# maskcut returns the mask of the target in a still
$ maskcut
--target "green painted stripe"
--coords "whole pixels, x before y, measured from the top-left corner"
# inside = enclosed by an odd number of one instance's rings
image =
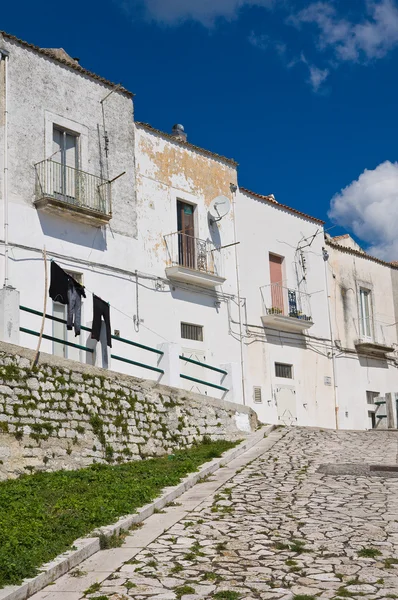
[[[77,344],[51,336],[44,334],[42,335],[43,339],[45,339],[63,344],[72,347],[80,349],[92,353],[95,351],[93,349]],[[24,333],[25,333],[39,337],[40,333],[32,330],[21,327],[20,326],[20,331]]]
[[[112,339],[115,340],[137,347],[157,354],[163,356],[164,352],[154,348],[134,342],[130,340],[113,335],[112,334]]]
[[[111,354],[111,358],[130,364],[137,366],[157,372],[164,374],[164,370],[142,363],[134,361],[121,357]]]
[[[187,380],[191,381],[218,389],[224,391],[229,392],[228,388],[223,387],[212,383],[208,382],[195,378],[182,374],[180,374],[180,377]]]
[[[43,316],[43,312],[39,311],[20,305],[20,309],[23,311],[40,316]],[[46,314],[45,317],[46,318],[56,322],[58,322],[66,325],[67,321],[63,319],[56,317],[52,315]],[[91,332],[91,329],[86,327],[82,325],[81,329],[88,332]]]
[[[213,371],[226,375],[228,374],[228,372],[222,369],[197,361],[193,359],[188,358],[182,355],[179,356],[180,359],[193,364],[198,365]]]

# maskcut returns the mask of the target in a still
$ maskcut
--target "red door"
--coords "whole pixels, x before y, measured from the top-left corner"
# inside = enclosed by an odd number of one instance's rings
[[[272,313],[284,313],[283,282],[282,271],[282,267],[283,257],[278,256],[271,254],[269,256],[270,271],[271,293]]]

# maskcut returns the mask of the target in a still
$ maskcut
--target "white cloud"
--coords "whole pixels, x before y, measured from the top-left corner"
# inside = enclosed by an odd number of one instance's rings
[[[329,69],[321,69],[313,65],[309,65],[310,77],[310,83],[314,91],[318,92],[321,86],[327,78],[329,74]]]
[[[297,26],[304,24],[315,24],[319,30],[318,45],[320,49],[332,48],[338,61],[366,62],[370,60],[384,57],[389,51],[398,45],[398,9],[395,0],[366,0],[366,16],[357,24],[347,19],[339,17],[335,6],[327,2],[317,2],[302,10],[297,15],[289,17],[289,22]]]
[[[192,20],[197,21],[208,27],[212,27],[217,19],[221,17],[228,20],[232,20],[237,18],[241,9],[245,6],[256,6],[269,7],[273,5],[274,0],[132,0],[133,4],[143,4],[147,17],[164,24],[173,25],[186,21]]]
[[[329,74],[329,69],[322,69],[312,64],[308,61],[303,53],[302,53],[299,59],[293,61],[289,64],[289,68],[299,63],[306,65],[309,71],[309,77],[308,82],[311,86],[314,92],[318,92],[323,84],[326,80]]]
[[[368,251],[379,257],[390,261],[398,259],[398,237],[397,233],[398,213],[398,163],[393,163],[386,161],[373,170],[366,170],[353,182],[332,198],[330,210],[328,214],[332,220],[350,230],[359,238],[368,244]]]

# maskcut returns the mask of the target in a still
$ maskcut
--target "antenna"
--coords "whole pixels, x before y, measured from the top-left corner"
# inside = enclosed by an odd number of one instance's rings
[[[214,223],[219,221],[228,214],[231,208],[231,203],[229,199],[225,196],[220,195],[213,199],[209,207],[210,221]]]

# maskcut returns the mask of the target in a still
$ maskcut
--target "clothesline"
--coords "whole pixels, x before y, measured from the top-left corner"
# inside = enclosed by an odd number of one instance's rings
[[[107,338],[108,346],[111,346],[110,308],[118,312],[130,320],[133,320],[133,317],[103,299],[86,286],[82,285],[57,264],[52,258],[51,265],[55,265],[59,268],[69,281],[71,280],[78,289],[82,290],[82,296],[86,297],[84,291],[91,293],[93,297],[93,316],[92,337],[99,341],[99,337],[101,326],[103,316],[107,332]],[[68,313],[72,312],[67,321],[68,328],[72,330],[72,325],[76,326],[76,320],[73,320],[76,311],[69,311],[70,306],[68,302],[61,302],[67,305],[68,309]],[[75,334],[79,336],[80,330],[81,308],[81,296],[76,300],[80,302],[80,306],[77,306],[78,317],[77,332],[75,326]],[[142,323],[139,324],[156,336],[168,343],[171,341],[161,335]],[[73,301],[72,308],[75,308]]]

